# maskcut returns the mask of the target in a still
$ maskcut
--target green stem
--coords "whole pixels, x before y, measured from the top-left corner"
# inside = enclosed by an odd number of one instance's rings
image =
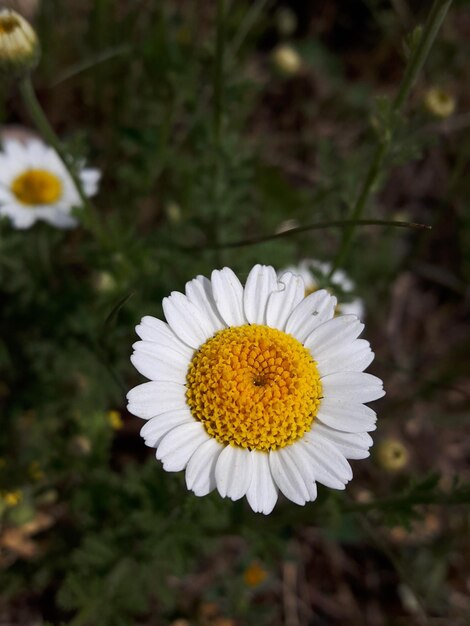
[[[20,83],[20,91],[26,106],[37,128],[46,141],[57,153],[64,164],[75,186],[85,211],[85,222],[98,237],[101,232],[101,227],[99,223],[94,209],[89,199],[84,191],[83,186],[72,159],[63,146],[49,122],[37,98],[30,76],[28,74]]]
[[[216,27],[216,41],[214,75],[214,98],[213,125],[214,145],[213,150],[214,160],[213,211],[212,236],[215,253],[214,261],[217,266],[221,266],[222,262],[219,244],[220,218],[221,186],[222,182],[222,158],[220,152],[220,141],[222,126],[224,91],[225,36],[225,0],[217,0]]]
[[[353,222],[345,232],[339,252],[332,267],[329,277],[330,279],[336,269],[343,264],[352,242],[355,231],[355,226],[354,222],[360,218],[372,193],[376,186],[381,173],[383,164],[392,144],[393,136],[399,116],[421,69],[426,60],[430,50],[444,19],[452,3],[452,0],[435,0],[424,26],[419,42],[409,60],[398,92],[392,104],[390,118],[389,127],[377,146],[367,175],[361,190],[353,208],[350,217]]]
[[[223,75],[224,65],[225,43],[224,23],[225,9],[225,0],[217,0],[216,35],[216,42],[214,76],[214,137],[217,146],[219,141],[221,129],[223,95]]]
[[[301,233],[329,228],[345,228],[353,224],[361,226],[379,226],[417,229],[415,230],[431,229],[431,227],[425,224],[400,221],[376,220],[359,220],[354,222],[350,220],[338,220],[336,221],[327,221],[293,228],[287,231],[242,240],[223,243],[219,243],[219,248],[236,248],[245,246],[258,244],[274,240],[286,238]],[[190,247],[182,247],[179,249],[192,250],[197,250],[197,247],[192,246]],[[214,247],[209,244],[205,246],[206,249]]]

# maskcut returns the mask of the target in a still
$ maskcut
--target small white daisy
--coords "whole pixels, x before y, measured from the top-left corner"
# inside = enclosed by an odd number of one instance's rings
[[[25,229],[30,227],[39,219],[59,228],[69,228],[77,225],[77,219],[71,215],[72,208],[81,206],[81,201],[75,185],[61,159],[54,150],[38,140],[31,140],[25,144],[12,140],[6,140],[0,155],[0,216],[7,216],[16,229]],[[97,192],[100,175],[98,169],[84,168],[78,173],[87,197]]]
[[[186,485],[198,496],[206,495],[216,488],[221,496],[236,500],[246,496],[253,511],[271,513],[280,492],[299,506],[316,499],[318,482],[335,489],[343,489],[353,475],[347,459],[367,458],[372,441],[367,431],[375,430],[376,414],[363,403],[383,397],[384,393],[381,379],[363,372],[374,356],[367,341],[357,338],[365,326],[353,315],[334,317],[336,298],[321,289],[306,297],[303,278],[289,272],[278,278],[273,267],[257,265],[250,272],[244,288],[231,269],[214,270],[210,280],[200,275],[186,284],[185,294],[174,292],[162,302],[167,323],[147,315],[135,329],[142,340],[135,343],[131,359],[136,369],[149,380],[128,392],[129,412],[148,421],[140,432],[146,444],[157,449],[156,455],[168,472],[186,469]]]
[[[332,269],[330,263],[312,259],[306,259],[300,262],[298,266],[290,266],[281,271],[280,276],[284,272],[288,271],[298,274],[303,278],[306,288],[306,296],[317,290],[320,278],[326,278]],[[338,295],[343,295],[347,297],[354,291],[355,287],[354,283],[342,269],[336,269],[331,278],[331,284],[333,291],[339,291]],[[346,302],[341,302],[341,297],[337,309],[337,313],[346,315],[347,314],[355,315],[360,319],[364,319],[365,315],[363,300],[360,298],[354,298]]]

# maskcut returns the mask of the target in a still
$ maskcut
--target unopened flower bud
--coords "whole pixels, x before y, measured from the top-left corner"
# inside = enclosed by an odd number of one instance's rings
[[[69,445],[69,449],[71,453],[78,457],[88,456],[90,454],[92,447],[91,441],[86,437],[82,435],[75,435],[71,440]]]
[[[38,62],[40,50],[38,38],[30,23],[20,15],[14,11],[9,9],[0,9],[0,75],[21,77],[25,75],[35,68]]]
[[[245,584],[250,587],[256,587],[265,581],[267,575],[267,571],[256,561],[252,562],[248,568],[244,571],[243,576]]]
[[[404,468],[408,464],[409,458],[409,454],[408,450],[400,440],[392,438],[388,438],[381,441],[378,445],[376,451],[376,458],[380,467],[385,470],[391,472],[396,472]]]
[[[302,59],[295,49],[288,45],[280,45],[275,48],[272,54],[273,63],[278,71],[287,76],[293,76],[299,73],[302,67]]]
[[[296,30],[298,21],[295,13],[288,7],[280,7],[276,12],[276,22],[279,33],[284,36],[291,36]]]
[[[456,106],[456,102],[454,96],[450,93],[442,88],[432,87],[426,93],[424,99],[424,105],[428,112],[439,118],[444,119],[450,116],[454,113]]]
[[[119,430],[123,427],[124,423],[121,416],[120,412],[115,410],[111,410],[106,413],[106,418],[109,424],[112,428],[114,430]]]

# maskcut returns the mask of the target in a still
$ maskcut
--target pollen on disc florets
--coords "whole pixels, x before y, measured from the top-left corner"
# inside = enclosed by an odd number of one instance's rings
[[[186,397],[193,416],[203,424],[208,434],[224,445],[231,445],[261,451],[275,450],[293,443],[304,435],[310,428],[315,417],[322,395],[322,388],[316,365],[309,351],[294,337],[274,328],[255,324],[228,328],[218,332],[198,349],[188,368]]]

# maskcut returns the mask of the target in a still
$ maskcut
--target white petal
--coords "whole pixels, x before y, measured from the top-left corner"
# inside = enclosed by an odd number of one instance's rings
[[[376,430],[376,413],[368,406],[358,403],[338,400],[333,397],[323,399],[317,413],[317,417],[320,421],[334,429],[349,432],[363,432]]]
[[[301,440],[295,444],[299,446],[309,455],[313,468],[313,472],[316,481],[321,483],[331,488],[340,489],[344,489],[345,484],[352,478],[352,471],[350,466],[346,459],[332,443],[320,437],[315,437],[314,428]]]
[[[164,382],[150,381],[137,386],[130,390],[127,395],[128,403],[127,409],[132,414],[142,418],[147,419],[159,415],[168,411],[182,409],[186,407],[186,400],[185,396],[186,390],[186,386],[171,382]]]
[[[318,327],[309,335],[304,344],[310,351],[316,361],[322,358],[328,358],[347,344],[355,340],[362,331],[365,326],[358,319],[353,316],[339,316],[324,323]]]
[[[220,454],[225,447],[213,438],[210,438],[197,449],[191,457],[186,468],[186,473],[185,475],[187,487],[194,492],[196,496],[204,496],[211,492],[216,487],[215,470],[216,464]]]
[[[209,318],[214,331],[225,328],[226,326],[219,314],[217,309],[212,291],[212,286],[210,280],[201,275],[186,283],[185,291],[188,298],[194,304]]]
[[[13,202],[17,202],[16,201],[14,196],[7,187],[3,187],[0,182],[0,203],[4,204]],[[1,171],[2,164],[0,160],[0,173]]]
[[[46,213],[43,209],[39,215],[37,216],[44,221],[56,227],[65,229],[72,228],[78,225],[78,220],[67,212],[58,208]]]
[[[280,278],[276,289],[269,298],[266,310],[266,319],[267,325],[276,328],[280,330],[284,330],[287,321],[295,307],[303,300],[305,292],[305,288],[303,280],[300,276],[289,273],[285,273]]]
[[[335,297],[330,295],[326,290],[318,290],[305,298],[300,302],[292,312],[287,322],[285,331],[293,336],[303,343],[313,330],[328,320],[333,318],[337,301]]]
[[[342,303],[339,308],[341,314],[344,315],[353,314],[361,320],[365,320],[365,309],[363,301],[360,297],[350,302]]]
[[[0,207],[0,214],[9,217],[14,227],[18,229],[26,229],[33,225],[37,219],[37,216],[34,210],[22,208],[16,204],[10,203],[12,204],[7,204]]]
[[[369,402],[383,397],[385,394],[382,381],[378,378],[368,373],[354,372],[340,372],[326,376],[321,379],[323,394],[326,399],[332,399],[342,401],[348,401],[352,403],[360,403]]]
[[[86,195],[91,197],[97,193],[99,181],[101,177],[101,173],[98,169],[90,168],[86,168],[81,171],[79,175]]]
[[[269,452],[269,461],[272,474],[274,481],[286,498],[299,505],[304,505],[309,499],[309,493],[303,477],[297,466],[290,455],[286,452],[287,448],[282,449]]]
[[[167,412],[152,418],[145,423],[140,432],[140,434],[145,441],[145,444],[150,447],[157,447],[163,437],[175,427],[185,423],[192,423],[195,421],[188,407],[180,410]]]
[[[194,354],[194,350],[178,339],[171,329],[168,324],[157,318],[150,316],[144,316],[139,324],[135,329],[137,333],[142,340],[154,342],[162,346],[166,346],[176,351],[185,357],[189,362],[192,358]]]
[[[162,461],[164,469],[171,472],[183,470],[186,466],[193,453],[205,442],[210,438],[201,422],[194,421],[191,423],[183,424],[171,430],[161,441],[157,449],[156,458]]]
[[[180,353],[169,347],[159,345],[153,342],[139,341],[133,344],[135,352],[131,357],[131,361],[138,371],[144,376],[151,380],[158,381],[171,381],[185,385],[189,361]]]
[[[356,339],[351,343],[347,343],[339,350],[330,355],[318,358],[317,361],[318,371],[322,377],[332,373],[343,371],[354,371],[361,372],[367,368],[374,359],[374,354],[371,349],[368,341],[361,339]]]
[[[251,453],[253,466],[252,471],[253,473],[251,483],[246,494],[247,500],[254,512],[262,513],[267,515],[272,511],[276,503],[278,496],[278,492],[275,484],[273,480],[269,463],[269,455],[263,452],[253,451]]]
[[[289,457],[296,466],[299,471],[308,493],[308,501],[314,501],[317,497],[317,488],[315,480],[314,470],[309,457],[303,450],[301,447],[297,447],[293,444],[282,449],[283,454]]]
[[[221,270],[214,270],[211,276],[213,295],[220,315],[228,326],[239,326],[247,323],[243,307],[243,288],[238,278],[230,268],[225,267]]]
[[[354,433],[347,433],[336,430],[320,423],[316,422],[312,428],[313,436],[322,437],[335,445],[345,458],[350,459],[364,459],[369,457],[369,448],[373,445],[373,441],[369,434],[364,432]]]
[[[268,299],[272,292],[276,290],[277,284],[277,278],[276,273],[273,267],[260,265],[258,264],[253,267],[249,274],[245,285],[244,294],[244,309],[247,321],[251,324],[266,324],[266,307]]]
[[[165,343],[163,339],[171,340],[176,337],[168,325],[168,324],[159,319],[152,316],[144,316],[141,320],[141,322],[135,329],[137,333],[142,340],[153,341],[159,343]]]
[[[195,305],[184,295],[178,292],[172,292],[170,296],[163,299],[162,305],[165,316],[169,325],[175,334],[184,342],[193,348],[197,349],[202,344],[206,342],[217,330],[211,323],[210,319]]]
[[[252,478],[252,469],[253,465],[250,451],[246,449],[230,446],[226,446],[220,455],[217,462],[215,470],[216,485],[220,495],[223,497],[228,497],[233,500],[237,500],[243,497],[246,493],[250,485]]]

